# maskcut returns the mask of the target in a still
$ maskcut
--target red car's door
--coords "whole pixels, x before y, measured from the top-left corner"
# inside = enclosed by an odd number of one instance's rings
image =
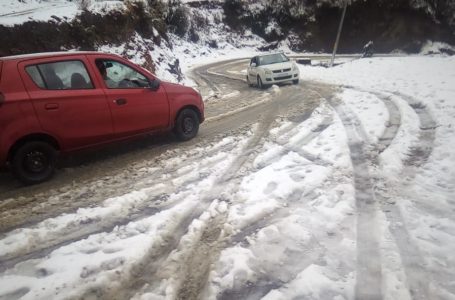
[[[107,99],[102,89],[96,85],[87,69],[88,61],[84,55],[68,56],[61,58],[53,58],[30,60],[22,62],[18,65],[20,73],[32,101],[40,123],[43,130],[57,137],[61,143],[62,150],[69,150],[103,142],[112,138],[113,134],[112,118]]]
[[[105,85],[105,91],[113,117],[114,131],[117,137],[121,137],[143,132],[156,130],[169,127],[170,122],[169,118],[170,112],[169,104],[164,87],[154,91],[149,88],[149,84],[150,78],[143,74],[141,70],[132,64],[128,62],[101,56],[95,56],[91,58],[92,65],[96,66],[99,71],[97,75]]]

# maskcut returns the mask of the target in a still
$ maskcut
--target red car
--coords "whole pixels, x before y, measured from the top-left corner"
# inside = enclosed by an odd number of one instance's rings
[[[116,55],[93,52],[64,52],[60,53],[45,53],[4,57],[0,57],[0,167],[8,165],[17,178],[26,183],[33,184],[47,180],[53,175],[58,154],[124,139],[138,135],[172,130],[180,140],[188,140],[196,136],[200,125],[204,120],[204,105],[201,95],[193,89],[180,85],[161,81],[148,71]]]

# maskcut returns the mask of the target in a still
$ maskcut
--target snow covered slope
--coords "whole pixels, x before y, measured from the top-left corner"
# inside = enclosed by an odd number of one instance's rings
[[[71,19],[75,17],[80,11],[76,1],[60,0],[26,0],[22,1],[14,0],[2,0],[0,8],[0,25],[4,25],[11,26],[17,24],[21,24],[27,21],[33,20],[38,21],[47,21],[53,18],[51,16],[56,16],[63,19],[64,18]]]

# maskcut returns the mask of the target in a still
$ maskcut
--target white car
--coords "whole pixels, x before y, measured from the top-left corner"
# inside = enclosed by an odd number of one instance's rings
[[[270,54],[252,57],[247,72],[246,80],[249,86],[255,85],[260,88],[266,88],[273,84],[291,81],[295,84],[299,84],[299,71],[298,66],[282,53],[277,53],[273,54]]]

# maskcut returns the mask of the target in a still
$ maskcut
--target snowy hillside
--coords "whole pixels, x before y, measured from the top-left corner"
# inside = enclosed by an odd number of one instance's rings
[[[234,0],[219,1],[167,0],[130,0],[126,1],[114,0],[3,0],[0,9],[0,55],[80,48],[92,50],[104,42],[118,45],[125,42],[137,32],[144,38],[152,38],[154,27],[158,32],[160,37],[167,39],[168,33],[174,33],[185,40],[193,42],[197,41],[200,35],[204,36],[209,26],[224,27],[225,32],[238,35],[236,39],[251,33],[260,37],[269,43],[268,48],[273,49],[284,40],[295,51],[330,52],[340,16],[341,0],[309,1],[281,0],[250,0],[246,1]],[[376,48],[381,52],[389,52],[397,49],[417,53],[427,40],[455,44],[455,30],[453,24],[455,5],[453,1],[442,1],[411,0],[398,2],[382,1],[350,1],[342,40],[339,51],[357,53],[368,40],[375,40]],[[208,10],[217,10],[217,17],[213,20],[213,13],[205,14]],[[25,41],[21,41],[17,36],[26,36]],[[51,27],[42,22],[50,22]],[[36,39],[43,40],[39,44]],[[207,24],[206,18],[211,19]]]
[[[35,21],[64,20],[69,21],[73,19],[85,9],[95,13],[104,13],[113,10],[125,10],[126,7],[122,0],[73,0],[26,0],[22,1],[14,0],[2,0],[2,4],[0,7],[0,25],[4,25],[9,26],[21,24],[28,21]]]

